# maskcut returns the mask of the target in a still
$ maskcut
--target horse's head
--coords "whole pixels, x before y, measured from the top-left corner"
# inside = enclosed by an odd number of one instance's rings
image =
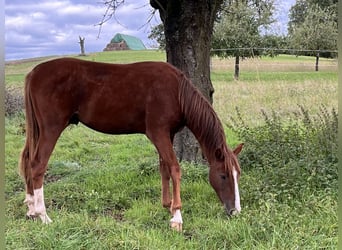
[[[209,174],[209,179],[210,183],[216,192],[221,201],[225,207],[226,211],[229,216],[237,214],[241,211],[240,202],[239,190],[238,185],[240,174],[240,167],[236,156],[240,153],[244,144],[240,144],[232,153],[224,152],[220,149],[216,150],[215,155],[215,161],[211,162]]]

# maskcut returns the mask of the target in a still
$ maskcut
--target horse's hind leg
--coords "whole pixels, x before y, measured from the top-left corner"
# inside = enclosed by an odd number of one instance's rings
[[[48,223],[52,222],[46,213],[46,209],[44,200],[43,185],[44,175],[46,171],[47,167],[48,161],[53,150],[60,133],[45,133],[40,135],[37,144],[33,157],[32,161],[30,162],[28,167],[31,167],[30,185],[26,180],[27,190],[25,202],[28,207],[28,211],[27,216],[33,218],[40,217],[43,223]]]

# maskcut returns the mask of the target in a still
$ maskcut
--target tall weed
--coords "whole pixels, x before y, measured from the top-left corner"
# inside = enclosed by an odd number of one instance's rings
[[[245,141],[245,147],[243,152],[240,157],[241,166],[245,169],[253,169],[258,168],[271,170],[266,173],[270,175],[267,182],[273,182],[269,185],[284,185],[284,190],[288,190],[292,189],[293,193],[304,188],[313,188],[332,189],[337,188],[337,139],[338,115],[335,109],[329,110],[323,104],[316,115],[310,115],[307,109],[302,106],[298,106],[298,110],[288,117],[281,117],[277,112],[273,111],[269,113],[263,110],[261,112],[265,120],[262,125],[254,127],[249,126],[240,113],[238,107],[236,110],[238,119],[231,118],[227,126],[235,132],[241,140]]]

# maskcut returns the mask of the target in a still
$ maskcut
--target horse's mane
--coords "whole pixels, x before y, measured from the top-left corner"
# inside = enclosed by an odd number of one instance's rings
[[[185,117],[186,126],[193,132],[200,144],[205,146],[210,157],[215,157],[215,151],[220,148],[222,152],[226,156],[233,152],[227,147],[223,127],[217,115],[212,106],[199,90],[190,82],[190,80],[183,75],[179,84],[179,100],[182,111]],[[226,163],[224,167],[229,168],[233,165],[227,162],[232,160],[233,157],[225,157]]]

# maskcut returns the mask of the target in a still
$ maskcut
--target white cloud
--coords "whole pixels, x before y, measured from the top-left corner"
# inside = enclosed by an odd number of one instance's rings
[[[44,0],[37,4],[37,2],[32,0],[22,1],[12,0],[5,4],[5,44],[6,60],[58,54],[75,54],[79,53],[78,36],[86,37],[85,44],[87,53],[92,52],[101,51],[116,33],[123,33],[135,35],[142,39],[147,46],[148,42],[149,28],[139,29],[148,20],[151,8],[146,0],[131,1],[127,0],[117,11],[115,16],[117,20],[113,19],[104,24],[99,38],[98,39],[99,26],[96,26],[100,21],[106,9],[104,5],[98,2],[91,0],[78,1],[76,0]],[[155,26],[159,21],[157,17],[153,21]]]
[[[57,9],[57,13],[60,15],[64,16],[71,15],[81,15],[89,12],[90,10],[90,6],[86,5],[82,5],[78,4],[79,5],[70,5],[63,8],[61,8]]]

